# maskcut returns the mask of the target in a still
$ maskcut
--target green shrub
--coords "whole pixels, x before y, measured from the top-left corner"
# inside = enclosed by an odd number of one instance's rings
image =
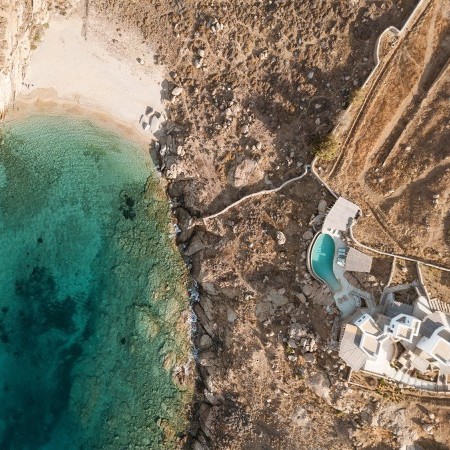
[[[330,134],[317,141],[317,142],[313,147],[313,154],[321,160],[328,161],[333,160],[337,155],[339,144],[335,136]]]
[[[365,95],[365,93],[363,89],[361,88],[357,88],[359,89],[355,89],[350,95],[350,96],[349,100],[351,104],[360,104],[364,101]]]

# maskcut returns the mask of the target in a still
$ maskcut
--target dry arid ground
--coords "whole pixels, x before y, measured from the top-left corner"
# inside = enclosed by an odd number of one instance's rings
[[[340,131],[344,140],[339,158],[333,170],[326,174],[329,184],[340,193],[358,203],[366,213],[356,229],[356,235],[361,241],[370,245],[450,267],[450,126],[448,109],[450,88],[450,3],[437,0],[429,0],[421,9],[405,34],[394,41],[393,47],[386,51],[378,71],[367,88],[367,99],[361,108],[355,107],[355,120],[349,133],[343,126]]]
[[[303,171],[304,163],[311,163],[313,146],[331,131],[374,66],[374,45],[382,30],[391,24],[400,28],[417,3],[413,1],[243,1],[219,1],[129,2],[98,0],[90,4],[87,24],[93,26],[99,17],[108,17],[118,33],[113,44],[121,45],[126,28],[140,28],[144,40],[153,44],[156,55],[154,63],[165,65],[168,74],[162,90],[169,119],[152,154],[169,182],[168,188],[181,229],[178,240],[194,278],[199,282],[200,302],[193,306],[198,319],[195,344],[198,349],[198,392],[192,409],[192,426],[184,440],[188,448],[203,449],[394,449],[416,442],[418,448],[446,448],[450,441],[446,428],[449,418],[447,403],[408,396],[399,389],[375,383],[373,391],[347,385],[345,368],[337,355],[332,326],[336,315],[330,294],[308,276],[304,253],[313,234],[310,221],[317,214],[320,199],[331,205],[332,199],[310,175],[279,193],[246,202],[222,216],[191,228],[197,218],[216,212],[247,193],[276,186]],[[389,277],[390,261],[379,258],[375,275],[359,279],[362,286],[379,293]],[[184,88],[180,95],[170,95],[174,87]]]

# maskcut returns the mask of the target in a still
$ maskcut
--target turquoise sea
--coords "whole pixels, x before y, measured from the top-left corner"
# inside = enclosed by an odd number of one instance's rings
[[[149,449],[172,448],[178,433],[182,432],[189,390],[172,381],[173,366],[187,361],[189,350],[188,327],[183,321],[186,307],[185,276],[182,263],[169,235],[169,213],[150,160],[141,149],[86,119],[38,115],[4,125],[0,134],[0,449]]]

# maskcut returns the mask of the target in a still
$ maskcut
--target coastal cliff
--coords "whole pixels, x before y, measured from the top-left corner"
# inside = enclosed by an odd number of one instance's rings
[[[20,90],[27,64],[32,51],[42,39],[44,31],[47,26],[50,12],[56,10],[63,14],[71,7],[76,4],[78,0],[70,1],[40,0],[0,0],[0,115],[3,116],[10,102],[14,100],[15,96]]]
[[[312,278],[307,269],[306,253],[321,212],[334,201],[314,177],[298,177],[312,161],[312,154],[346,113],[350,104],[361,98],[361,88],[375,65],[373,54],[378,37],[389,25],[401,29],[418,0],[296,2],[292,1],[207,2],[186,0],[141,2],[118,0],[93,0],[81,11],[90,47],[100,41],[139,75],[158,67],[166,76],[161,85],[161,110],[166,114],[151,150],[168,190],[178,225],[177,243],[195,283],[192,290],[194,341],[198,377],[190,424],[182,438],[195,450],[258,448],[313,448],[339,449],[362,448],[398,448],[411,445],[418,450],[447,442],[445,410],[435,398],[420,398],[420,405],[401,389],[369,377],[361,386],[349,384],[347,368],[339,358],[336,343],[339,321],[330,293]],[[10,93],[23,82],[21,75],[45,25],[45,4],[65,14],[65,10],[50,0],[41,0],[39,7],[30,0],[17,0],[23,7],[21,23],[8,24],[13,42],[2,58]],[[379,258],[376,272],[358,279],[364,289],[377,292],[390,280],[391,261]],[[416,269],[402,265],[395,282],[400,284],[413,278]],[[273,194],[255,197],[233,209],[226,208],[241,198],[267,189]],[[128,99],[137,94],[144,102],[151,96],[148,89],[141,95],[135,83],[130,90],[123,90]],[[432,283],[436,298],[449,281]],[[300,178],[281,191],[277,189],[292,178]],[[17,9],[14,5],[5,7],[15,17]],[[125,111],[124,103],[118,102],[116,113]],[[432,199],[436,206],[443,197],[442,192]],[[380,187],[388,185],[379,177],[374,178]],[[76,65],[76,74],[84,73],[82,66]],[[327,170],[321,164],[317,170],[322,174]]]

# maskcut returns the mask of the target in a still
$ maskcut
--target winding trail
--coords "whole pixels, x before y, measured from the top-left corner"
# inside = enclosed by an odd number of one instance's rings
[[[438,269],[446,272],[450,272],[450,268],[448,268],[413,258],[396,254],[375,249],[360,242],[354,237],[352,229],[354,225],[353,222],[349,228],[349,235],[352,241],[358,246],[365,249],[375,253],[395,258],[409,261],[422,264],[422,265]]]
[[[315,157],[312,162],[311,165],[311,172],[314,177],[318,180],[320,184],[324,186],[333,197],[337,199],[339,198],[339,195],[335,193],[332,189],[320,176],[317,172],[315,166],[316,163],[318,159],[319,158]]]
[[[331,195],[337,199],[339,197],[331,188],[320,176],[315,169],[315,165],[317,161],[317,157],[313,160],[311,165],[305,165],[304,171],[301,175],[288,180],[276,188],[259,191],[247,195],[236,201],[214,214],[197,219],[191,226],[199,225],[202,221],[205,225],[207,221],[218,217],[249,199],[266,195],[278,192],[290,184],[300,180],[310,173],[328,190]],[[349,229],[349,236],[354,244],[369,251],[394,258],[413,262],[444,271],[450,272],[450,268],[448,268],[421,260],[413,258],[379,250],[361,243],[353,236],[353,227],[355,223],[352,223]]]
[[[401,47],[400,42],[406,38],[420,20],[431,5],[430,0],[420,0],[400,31],[394,27],[389,27],[382,32],[377,41],[375,51],[375,60],[376,64],[363,85],[363,89],[372,81],[365,96],[363,103],[359,106],[358,111],[341,146],[341,151],[327,177],[331,177],[341,163],[345,155],[348,144],[353,138],[354,131],[359,123],[367,104],[376,92],[380,81],[397,51]],[[369,251],[394,258],[413,262],[438,269],[443,271],[450,272],[449,268],[438,265],[413,258],[379,250],[363,244],[356,239],[353,234],[352,227],[350,227],[349,234],[353,242],[358,246]],[[395,48],[384,63],[380,58],[380,49],[384,35],[389,32],[393,33],[398,39]],[[337,199],[339,197],[321,176],[317,173],[316,164],[319,158],[315,157],[311,165],[311,172],[328,191]],[[374,213],[374,217],[391,238],[393,238],[386,224]],[[341,125],[339,123],[332,132],[335,133]]]
[[[385,62],[384,67],[379,71],[382,60],[380,58],[380,48],[384,35],[389,32],[397,36],[399,40],[404,39],[417,23],[431,4],[429,0],[420,0],[407,20],[401,30],[391,26],[384,30],[379,37],[376,44],[375,52],[375,66],[364,83],[363,87],[367,86],[371,80],[375,77],[351,127],[342,146],[344,149],[353,136],[353,132],[361,117],[366,105],[376,90],[377,85],[399,47],[399,42],[396,43],[396,47]],[[249,199],[278,192],[288,185],[303,178],[310,172],[319,182],[336,200],[339,196],[321,177],[317,172],[315,165],[318,159],[315,157],[310,165],[305,165],[305,169],[302,175],[288,180],[276,188],[264,190],[249,194],[240,199],[214,214],[197,219],[194,225],[201,223],[205,224],[209,220],[216,218],[220,216]],[[397,259],[415,262],[419,268],[419,264],[447,272],[450,272],[450,268],[445,267],[413,258],[379,250],[359,242],[353,235],[353,230],[354,222],[349,229],[349,236],[355,245],[372,252]],[[331,176],[342,160],[346,151],[341,151],[331,171]],[[424,8],[419,14],[418,11],[424,6]],[[335,130],[340,126],[338,125]]]
[[[288,185],[296,181],[298,181],[307,175],[311,169],[311,165],[305,165],[304,171],[301,175],[288,180],[276,188],[264,190],[249,194],[245,196],[216,213],[199,219],[204,222],[208,220],[213,219],[223,214],[247,200],[253,198],[261,196],[278,192]]]
[[[379,47],[382,41],[382,36],[386,33],[386,29],[380,36],[377,42],[375,55],[377,56],[378,61],[363,86],[366,87],[370,81],[374,78],[373,82],[365,96],[364,100],[357,113],[351,125],[341,146],[341,151],[336,160],[329,174],[331,178],[343,161],[349,143],[353,138],[354,132],[359,125],[364,112],[368,103],[377,91],[378,84],[389,67],[391,62],[396,54],[398,49],[401,47],[400,42],[408,36],[409,32],[413,30],[416,25],[430,6],[430,0],[420,0],[410,16],[402,28],[397,34],[398,40],[395,47],[382,67],[381,65],[382,60],[379,59]],[[419,9],[424,5],[426,5],[422,11],[418,13]],[[375,76],[377,71],[380,72]]]
[[[352,241],[358,246],[365,249],[375,253],[380,254],[398,259],[410,261],[430,267],[438,269],[443,271],[450,272],[450,268],[448,268],[413,258],[392,253],[379,250],[361,243],[354,237],[353,232],[353,227],[355,223],[353,223],[349,229],[349,235]],[[317,157],[315,157],[311,165],[311,172],[326,189],[337,199],[339,197],[324,180],[320,176],[315,169],[315,165],[317,161]]]

